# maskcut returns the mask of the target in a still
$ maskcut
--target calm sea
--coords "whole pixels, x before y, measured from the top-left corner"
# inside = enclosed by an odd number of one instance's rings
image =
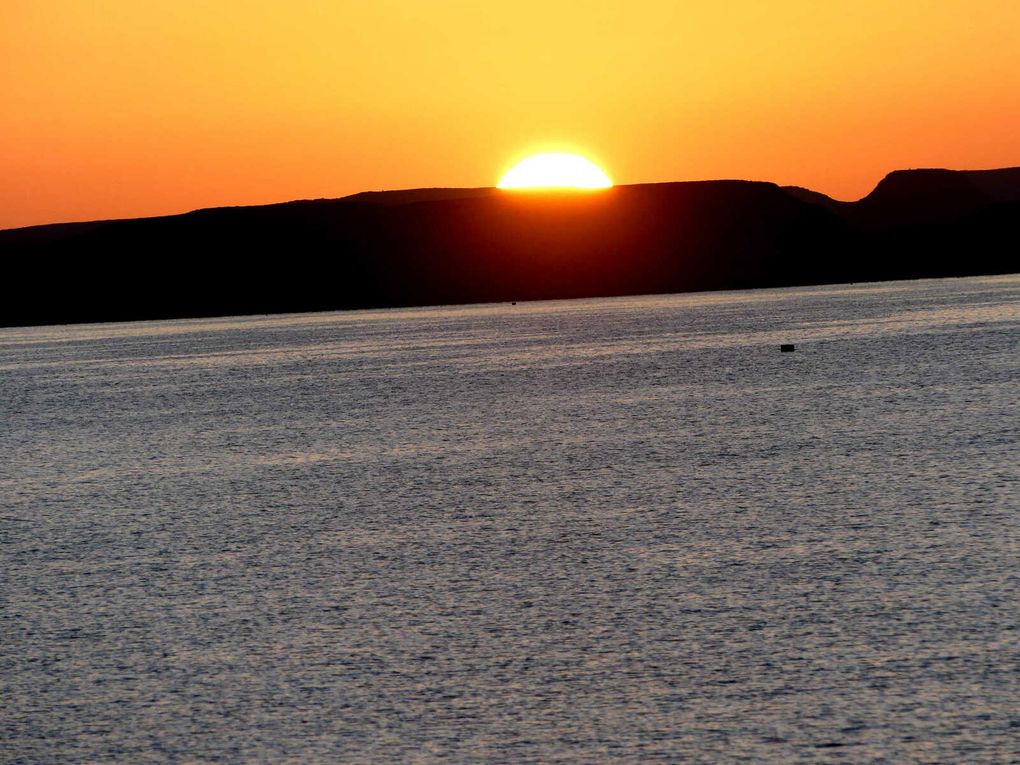
[[[672,296],[0,330],[0,759],[5,763],[398,763],[731,763],[1003,763],[1020,761],[1020,276]]]

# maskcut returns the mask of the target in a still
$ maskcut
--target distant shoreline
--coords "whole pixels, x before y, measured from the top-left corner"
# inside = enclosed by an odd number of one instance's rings
[[[840,202],[809,190],[751,181],[708,181],[620,186],[596,193],[517,193],[488,189],[428,189],[364,193],[340,199],[212,209],[156,218],[57,224],[0,231],[0,254],[11,267],[17,287],[0,308],[0,326],[21,326],[266,314],[676,293],[1000,274],[1020,272],[1020,168],[980,171],[916,170],[893,172],[859,202]]]
[[[532,300],[504,301],[480,301],[456,303],[436,303],[393,305],[382,305],[364,308],[349,308],[229,314],[211,314],[176,316],[160,316],[137,319],[123,319],[43,324],[0,325],[0,331],[52,327],[87,326],[97,324],[123,324],[153,322],[220,320],[243,320],[255,318],[264,318],[337,314],[362,311],[410,311],[428,309],[450,309],[477,306],[512,306],[526,307],[530,304],[548,302],[647,298],[732,292],[737,293],[834,287],[864,287],[871,285],[962,279],[1001,278],[1020,277],[1020,271],[1004,273],[976,274],[960,276],[909,277],[897,279],[844,282],[828,282],[734,288],[723,288],[677,292],[650,292],[563,298],[539,298]]]

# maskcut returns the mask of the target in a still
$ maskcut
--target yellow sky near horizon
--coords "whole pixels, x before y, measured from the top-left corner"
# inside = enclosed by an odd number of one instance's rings
[[[1020,2],[1001,0],[704,2],[523,0],[484,3],[461,0],[287,0],[153,0],[4,0],[0,13],[0,228],[59,221],[175,213],[200,207],[340,196],[367,189],[493,185],[514,161],[536,151],[578,150],[602,165],[617,183],[745,177],[801,185],[847,199],[864,195],[887,170],[905,167],[975,168],[1020,165]]]

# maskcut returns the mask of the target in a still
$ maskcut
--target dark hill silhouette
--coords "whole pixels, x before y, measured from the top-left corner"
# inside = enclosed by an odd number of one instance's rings
[[[467,198],[489,197],[500,193],[498,189],[490,187],[482,188],[435,188],[389,191],[365,191],[341,199],[345,202],[367,202],[376,204],[395,205],[429,201],[438,201]]]
[[[822,205],[833,211],[844,214],[846,206],[855,204],[850,202],[845,202],[836,200],[822,193],[798,186],[784,186],[782,189],[796,198],[809,203]]]
[[[432,189],[363,193],[336,200],[309,200],[265,206],[208,209],[167,217],[34,227],[0,232],[0,252],[12,277],[0,318],[5,325],[241,314],[690,291],[1018,271],[1020,171],[906,171],[891,174],[861,202],[844,204],[807,190],[746,181],[714,181],[619,186],[602,192],[504,192],[493,189]]]
[[[968,178],[985,194],[996,202],[1003,202],[1020,201],[1020,167],[1000,169],[973,171],[964,171],[963,174]]]
[[[925,222],[931,223],[961,218],[994,201],[989,195],[980,190],[975,182],[965,173],[939,169],[895,171],[883,178],[872,192],[853,206],[850,216],[862,223],[892,225]]]

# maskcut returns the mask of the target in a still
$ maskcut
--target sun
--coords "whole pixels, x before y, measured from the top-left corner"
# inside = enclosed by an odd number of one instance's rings
[[[497,185],[499,189],[551,188],[597,189],[611,187],[613,183],[604,171],[588,159],[576,154],[566,153],[542,153],[530,157],[518,163],[503,176]]]

